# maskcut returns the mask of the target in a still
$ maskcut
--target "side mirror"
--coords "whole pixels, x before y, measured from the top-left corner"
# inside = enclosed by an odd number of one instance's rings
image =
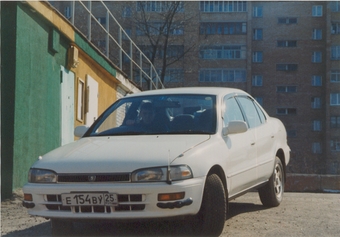
[[[247,124],[243,121],[230,121],[227,127],[223,128],[223,135],[225,136],[229,134],[234,134],[247,132],[248,128]]]
[[[89,127],[82,125],[81,126],[77,126],[74,131],[74,135],[77,137],[81,137],[85,134]]]

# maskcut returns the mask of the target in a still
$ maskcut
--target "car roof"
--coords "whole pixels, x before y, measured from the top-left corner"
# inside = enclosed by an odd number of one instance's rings
[[[202,94],[217,95],[221,95],[221,96],[229,94],[239,94],[248,95],[247,93],[242,90],[234,88],[222,87],[182,87],[180,88],[174,88],[162,89],[146,91],[136,93],[128,95],[129,97],[132,96],[152,95],[173,94]]]

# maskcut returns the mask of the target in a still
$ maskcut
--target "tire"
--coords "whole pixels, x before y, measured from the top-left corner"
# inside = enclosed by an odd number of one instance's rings
[[[283,166],[281,161],[277,156],[275,159],[275,164],[273,173],[268,182],[265,186],[261,187],[258,191],[259,193],[260,199],[263,205],[269,207],[274,207],[279,206],[283,198],[284,188],[284,171]]]
[[[64,236],[71,236],[71,235],[73,228],[73,224],[71,221],[56,219],[51,219],[51,232],[53,237]]]
[[[207,177],[204,189],[202,202],[200,210],[194,217],[193,224],[193,228],[195,236],[219,236],[222,232],[224,227],[225,221],[227,204],[226,199],[224,187],[222,182],[220,178],[216,174],[212,174]]]

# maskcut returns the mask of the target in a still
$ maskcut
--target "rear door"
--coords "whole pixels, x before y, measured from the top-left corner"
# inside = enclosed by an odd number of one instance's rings
[[[277,127],[274,127],[275,123],[270,122],[264,113],[263,113],[261,108],[255,103],[254,103],[261,120],[261,124],[256,129],[256,138],[258,158],[257,157],[258,163],[258,176],[259,182],[263,182],[267,180],[271,175],[273,171],[275,154],[276,152],[274,148],[275,136],[277,132]]]
[[[252,98],[243,96],[245,97],[239,97],[237,98],[245,115],[250,129],[253,133],[255,138],[253,144],[255,157],[256,161],[257,179],[257,183],[265,181],[269,177],[272,172],[274,163],[273,165],[274,158],[272,154],[273,140],[272,134],[274,133],[274,128],[270,128],[266,122],[265,115],[258,106],[253,100]]]

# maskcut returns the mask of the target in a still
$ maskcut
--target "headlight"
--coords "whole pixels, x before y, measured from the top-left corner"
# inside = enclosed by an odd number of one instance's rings
[[[167,181],[167,173],[168,167],[154,167],[150,168],[140,169],[133,172],[131,178],[133,183],[134,182],[138,182],[159,181]],[[171,166],[170,169],[170,179],[173,181],[187,179],[189,179],[193,177],[191,169],[187,166],[185,165],[181,165],[179,166]]]
[[[33,183],[56,183],[57,181],[57,174],[54,172],[50,170],[38,169],[30,169],[28,176],[28,182]]]

